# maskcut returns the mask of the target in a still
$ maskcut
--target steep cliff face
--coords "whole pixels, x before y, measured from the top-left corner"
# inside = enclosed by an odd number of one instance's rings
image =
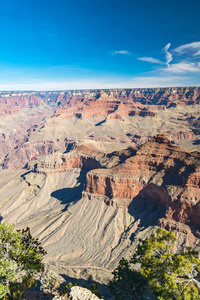
[[[131,89],[110,89],[99,91],[101,90],[89,90],[75,91],[69,92],[61,99],[60,103],[61,105],[58,111],[60,112],[64,112],[66,108],[71,106],[71,110],[73,113],[72,109],[74,106],[81,110],[84,104],[89,105],[89,108],[95,107],[91,102],[101,103],[107,107],[111,107],[116,109],[119,104],[119,102],[123,103],[123,102],[136,105],[141,104],[145,106],[153,107],[153,105],[165,106],[166,107],[172,106],[175,107],[178,105],[189,105],[200,104],[200,87],[189,87],[185,88],[165,88]]]
[[[145,117],[146,116],[152,116],[156,115],[145,106],[140,103],[135,103],[129,100],[127,101],[121,101],[114,98],[111,99],[106,93],[101,93],[106,96],[97,97],[97,99],[93,98],[89,100],[85,101],[80,105],[78,104],[75,106],[70,107],[70,105],[64,105],[58,108],[55,114],[55,116],[63,115],[63,117],[68,118],[74,116],[78,118],[93,118],[101,115],[105,117],[109,115],[116,116],[134,116],[136,115]]]
[[[87,170],[96,169],[102,167],[99,160],[93,156],[87,155],[83,153],[71,152],[73,153],[65,154],[57,154],[50,156],[47,158],[40,161],[36,164],[34,166],[34,171],[38,173],[50,174],[57,173],[67,172],[69,170],[74,168],[87,169]]]
[[[23,108],[17,113],[13,116],[7,115],[1,117],[0,120],[0,162],[3,168],[11,167],[12,168],[16,168],[15,164],[12,163],[14,159],[17,165],[23,166],[20,161],[19,156],[19,152],[21,148],[23,148],[26,143],[30,137],[34,132],[38,131],[43,124],[45,119],[51,111],[47,105],[43,107],[38,107],[31,109],[27,108]],[[26,160],[25,164],[28,162]],[[26,155],[23,156],[26,157]],[[10,163],[7,162],[10,161]]]
[[[140,198],[155,202],[163,207],[166,211],[167,217],[185,223],[200,226],[199,212],[200,202],[200,152],[191,153],[171,144],[169,140],[164,135],[160,134],[150,139],[144,144],[135,148],[135,154],[132,150],[129,156],[124,157],[125,161],[109,169],[99,169],[88,172],[86,180],[86,185],[85,192],[98,195],[104,195],[111,199],[110,203],[114,205],[124,205],[129,206],[133,199]],[[119,152],[118,155],[122,156],[123,152]],[[112,155],[117,157],[117,152]]]
[[[47,99],[41,96],[28,93],[11,93],[6,95],[1,92],[0,97],[0,164],[2,161],[3,167],[7,167],[7,162],[4,162],[4,159],[9,160],[9,155],[13,156],[27,141],[32,134],[40,128],[43,124],[45,119],[49,117],[52,113],[52,109],[51,105],[47,103]]]

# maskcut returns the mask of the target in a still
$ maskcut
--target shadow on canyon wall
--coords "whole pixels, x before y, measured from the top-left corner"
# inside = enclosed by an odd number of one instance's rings
[[[60,274],[64,279],[66,281],[57,286],[56,289],[59,293],[60,292],[65,288],[68,283],[72,283],[73,285],[77,285],[81,287],[84,287],[88,289],[90,288],[91,284],[97,284],[100,295],[105,297],[105,299],[110,299],[111,295],[109,291],[107,286],[98,282],[94,281],[91,275],[87,280],[79,278],[71,277],[64,274]],[[36,286],[29,289],[25,294],[25,299],[36,300],[34,299],[45,300],[43,299],[49,300],[53,299],[55,296],[55,294],[48,292],[44,292],[40,290],[41,288],[41,283],[38,279]],[[53,284],[52,287],[53,289]]]
[[[130,240],[133,241],[138,230],[140,230],[146,229],[147,228],[151,226],[155,226],[158,225],[158,220],[161,218],[165,217],[166,208],[159,202],[160,200],[156,190],[153,194],[151,190],[148,196],[148,187],[145,187],[144,189],[139,192],[137,196],[133,198],[128,208],[128,213],[134,217],[134,223],[139,221],[138,228],[130,237]]]
[[[193,143],[193,145],[200,145],[200,140],[195,140]]]
[[[188,178],[195,170],[194,166],[190,165],[184,165],[184,161],[180,161],[179,159],[174,159],[174,165],[165,170],[165,174],[162,179],[163,181],[163,186],[171,185],[176,186],[184,186]],[[180,173],[180,170],[183,169],[183,172]]]
[[[77,185],[74,187],[65,188],[57,190],[51,193],[51,196],[59,200],[60,202],[60,204],[65,205],[65,206],[62,211],[66,211],[70,203],[76,202],[77,201],[81,199],[82,195],[82,191],[83,191],[86,178],[87,171],[85,170],[81,170],[81,172],[78,178],[77,179]]]

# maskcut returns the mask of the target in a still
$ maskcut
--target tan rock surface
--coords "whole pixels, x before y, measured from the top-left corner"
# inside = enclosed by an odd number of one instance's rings
[[[94,294],[90,291],[88,289],[76,286],[75,286],[71,288],[70,295],[70,299],[73,300],[93,300],[91,299],[97,300],[101,298],[99,298]]]
[[[186,245],[194,246],[196,250],[200,250],[199,217],[199,152],[192,153],[169,143],[169,139],[189,150],[200,150],[199,137],[199,88],[184,89],[159,89],[88,91],[73,91],[62,94],[44,94],[45,102],[33,107],[21,107],[10,115],[9,113],[1,117],[0,129],[3,135],[0,141],[3,150],[1,154],[2,167],[9,170],[0,170],[0,215],[3,220],[12,223],[18,228],[29,226],[34,237],[38,237],[48,253],[45,260],[60,273],[88,278],[91,274],[96,282],[109,280],[111,271],[122,257],[129,257],[139,242],[160,226],[174,230],[178,238],[177,248]],[[35,117],[37,127],[30,130],[30,135],[22,135],[22,140],[18,139],[24,129],[33,127]],[[9,138],[10,132],[19,127],[19,135]],[[141,145],[152,136],[163,132],[166,135],[150,139],[146,144]],[[30,168],[21,170],[26,165]],[[51,114],[55,107],[55,114]],[[40,119],[46,116],[45,120]]]
[[[198,250],[200,246],[200,236],[196,227],[190,228],[189,225],[199,226],[199,214],[197,209],[199,198],[199,179],[198,175],[199,159],[199,153],[191,153],[171,144],[165,136],[161,135],[149,140],[146,144],[105,155],[96,150],[97,157],[95,162],[103,165],[105,169],[97,169],[87,172],[88,165],[79,159],[86,155],[91,158],[90,150],[86,145],[80,144],[69,153],[60,155],[56,154],[49,156],[49,166],[47,157],[36,164],[36,171],[19,171],[17,175],[13,170],[3,170],[1,175],[6,174],[0,188],[0,213],[3,220],[12,223],[19,228],[30,227],[33,235],[39,238],[48,253],[45,259],[58,273],[65,273],[71,276],[81,276],[88,278],[92,273],[94,280],[104,282],[110,278],[111,271],[122,257],[129,257],[139,242],[153,232],[158,225],[175,231],[178,237],[178,247],[185,245],[193,246]],[[57,158],[61,159],[65,157],[64,168]],[[79,148],[79,155],[73,155],[73,151],[78,153]],[[188,167],[191,172],[185,172]],[[55,172],[51,171],[55,166]]]

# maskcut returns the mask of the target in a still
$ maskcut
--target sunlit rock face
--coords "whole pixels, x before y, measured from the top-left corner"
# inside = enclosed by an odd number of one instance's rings
[[[128,206],[136,198],[142,198],[156,203],[166,209],[167,216],[173,218],[180,222],[200,226],[199,212],[200,188],[200,152],[191,153],[177,146],[171,144],[165,135],[160,134],[150,139],[144,144],[133,149],[129,149],[124,152],[118,152],[118,156],[124,157],[124,162],[117,165],[109,169],[99,169],[88,172],[86,179],[86,192],[94,194],[107,196],[113,205]]]
[[[12,223],[18,228],[29,226],[34,237],[38,237],[48,253],[45,261],[58,271],[73,276],[92,276],[96,281],[110,279],[110,272],[122,257],[129,257],[139,242],[147,237],[159,226],[174,231],[178,238],[177,249],[185,246],[194,246],[197,251],[200,245],[199,218],[200,181],[199,176],[199,120],[200,116],[198,88],[185,89],[159,89],[84,91],[75,91],[51,94],[47,92],[43,94],[35,94],[35,104],[29,101],[11,114],[4,114],[0,119],[0,159],[2,170],[0,170],[0,220]]]

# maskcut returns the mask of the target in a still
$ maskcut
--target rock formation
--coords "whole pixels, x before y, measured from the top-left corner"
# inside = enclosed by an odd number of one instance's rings
[[[166,214],[167,218],[175,219],[179,222],[200,226],[200,221],[199,216],[200,210],[200,152],[191,153],[171,144],[165,135],[160,134],[150,139],[144,144],[135,148],[130,148],[124,151],[116,152],[112,155],[109,155],[109,160],[118,157],[118,164],[112,168],[106,169],[99,169],[88,172],[86,180],[86,193],[99,195],[108,197],[111,205],[121,206],[128,205],[138,197],[146,200],[155,202],[166,210]]]
[[[76,286],[75,286],[71,288],[70,295],[70,299],[75,300],[93,300],[91,299],[97,300],[101,298],[99,298],[94,294],[90,291],[88,289]]]
[[[191,153],[171,143],[167,137],[161,134],[149,139],[144,145],[133,146],[123,150],[106,153],[99,150],[93,142],[73,144],[67,153],[55,153],[30,163],[31,170],[21,170],[17,171],[9,170],[3,170],[3,175],[0,187],[0,213],[3,220],[13,223],[20,228],[28,226],[32,229],[32,234],[40,239],[48,253],[45,260],[59,272],[69,272],[73,277],[78,271],[80,276],[86,277],[93,274],[95,280],[101,276],[105,280],[110,277],[109,272],[117,263],[121,257],[128,257],[135,248],[140,240],[148,236],[158,225],[175,231],[178,237],[178,247],[184,244],[200,248],[199,231],[199,152]]]
[[[110,277],[111,271],[122,257],[128,258],[135,249],[138,243],[160,226],[174,231],[177,236],[177,248],[184,246],[193,246],[196,250],[200,249],[199,217],[200,211],[200,159],[199,110],[200,92],[199,88],[167,88],[165,89],[135,89],[123,90],[47,92],[31,92],[27,95],[15,96],[0,93],[0,104],[4,107],[0,121],[0,161],[2,169],[0,173],[0,216],[2,220],[12,223],[18,228],[29,226],[34,237],[38,237],[47,251],[46,262],[60,274],[67,274],[71,277],[83,277],[87,279],[92,276],[95,281],[106,282]],[[13,109],[11,104],[18,103]],[[5,104],[10,111],[5,111]]]
[[[43,124],[46,117],[51,115],[51,108],[41,97],[37,96],[29,96],[19,97],[13,96],[15,97],[3,98],[0,97],[0,147],[0,162],[2,162],[2,167],[7,169],[6,161],[14,155],[17,157],[16,153],[19,151],[28,140],[31,134],[38,130]],[[12,167],[16,168],[16,164]]]
[[[86,140],[93,141],[97,144],[99,143],[100,149],[109,152],[112,150],[119,150],[134,144],[136,145],[144,143],[150,136],[163,133],[177,144],[189,150],[199,150],[199,122],[200,114],[199,105],[200,93],[199,88],[169,88],[167,89],[142,89],[91,91],[76,91],[59,93],[59,92],[52,93],[48,92],[18,96],[0,97],[0,107],[2,107],[2,116],[0,122],[0,157],[2,169],[19,169],[25,166],[31,160],[39,157],[57,152],[62,152],[67,148],[70,143]]]

